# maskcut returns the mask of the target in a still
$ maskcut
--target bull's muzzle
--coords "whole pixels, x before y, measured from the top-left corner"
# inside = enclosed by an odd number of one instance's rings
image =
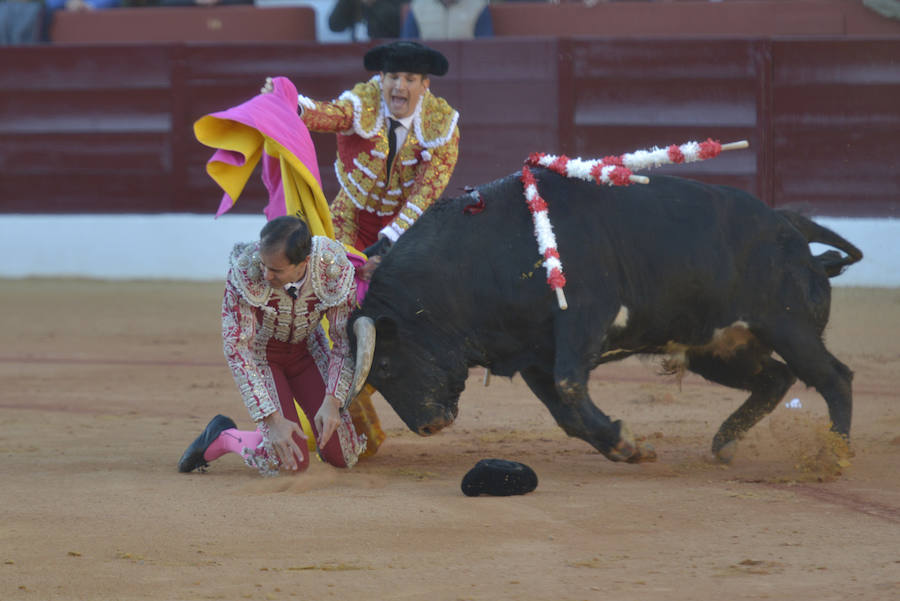
[[[427,416],[427,423],[419,425],[415,430],[420,436],[429,436],[434,434],[453,423],[457,416],[458,411],[456,407],[449,408],[440,404],[426,401],[423,405],[423,409]]]
[[[376,335],[375,325],[371,318],[362,315],[354,323],[353,328],[357,341],[357,349],[353,380],[350,392],[343,405],[343,409],[347,409],[349,405],[362,389],[370,371],[374,354]]]

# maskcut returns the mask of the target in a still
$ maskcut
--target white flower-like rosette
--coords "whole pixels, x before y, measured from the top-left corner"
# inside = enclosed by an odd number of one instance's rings
[[[563,291],[566,281],[546,203],[539,193],[536,180],[528,166],[543,167],[563,176],[610,186],[623,186],[635,183],[648,184],[650,179],[646,176],[634,175],[633,171],[657,167],[664,164],[675,164],[705,160],[717,156],[723,151],[750,147],[746,140],[722,145],[711,138],[703,142],[689,142],[679,145],[671,145],[665,148],[656,147],[616,156],[610,156],[594,160],[573,159],[563,155],[558,156],[541,153],[533,153],[528,157],[522,170],[522,179],[525,198],[532,215],[540,254],[544,259],[543,265],[546,269],[548,285],[555,291],[560,309],[567,310],[567,302]]]

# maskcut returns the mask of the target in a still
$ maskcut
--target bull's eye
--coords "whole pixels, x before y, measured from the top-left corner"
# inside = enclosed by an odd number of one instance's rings
[[[377,362],[375,370],[379,376],[385,377],[389,375],[389,370],[390,364],[389,359],[385,358],[380,358]]]

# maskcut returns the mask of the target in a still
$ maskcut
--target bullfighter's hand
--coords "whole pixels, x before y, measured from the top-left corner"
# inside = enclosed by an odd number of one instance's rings
[[[341,420],[340,413],[341,402],[338,398],[332,395],[326,395],[321,407],[314,418],[316,427],[319,434],[318,446],[321,450],[327,443],[339,425]]]
[[[377,255],[367,260],[367,261],[364,265],[356,270],[357,276],[364,281],[370,281],[372,276],[382,259],[382,257]]]
[[[273,93],[274,89],[273,79],[271,77],[267,77],[264,84],[260,90],[260,93],[262,94]]]
[[[298,439],[306,441],[307,437],[298,424],[283,417],[280,413],[276,412],[263,419],[268,427],[268,436],[270,444],[280,463],[284,468],[295,471],[299,469],[299,463],[303,461],[303,455],[296,441]]]
[[[381,236],[375,243],[364,249],[363,253],[370,258],[381,255],[387,254],[393,243],[390,239],[385,236]]]

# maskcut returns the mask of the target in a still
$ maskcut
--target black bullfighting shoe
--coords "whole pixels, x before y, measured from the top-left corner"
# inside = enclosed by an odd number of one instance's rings
[[[464,477],[461,484],[462,492],[467,496],[478,496],[482,494],[497,496],[508,496],[525,494],[534,490],[538,483],[536,473],[528,466],[518,462],[499,459],[482,459]]]
[[[204,459],[204,453],[216,438],[225,430],[236,428],[236,424],[229,418],[223,415],[219,414],[212,419],[207,425],[203,432],[190,444],[183,454],[178,464],[178,471],[184,473],[190,472],[198,468],[204,468],[209,465]]]

